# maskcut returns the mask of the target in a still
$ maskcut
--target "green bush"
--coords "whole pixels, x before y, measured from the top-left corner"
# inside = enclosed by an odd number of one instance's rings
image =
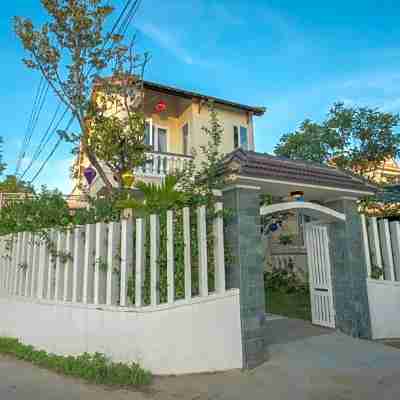
[[[91,354],[85,353],[78,356],[62,356],[35,349],[32,346],[23,344],[17,339],[5,337],[0,337],[0,353],[14,356],[18,359],[30,362],[38,366],[69,376],[80,378],[92,383],[111,385],[132,385],[137,386],[148,385],[151,381],[151,373],[143,369],[136,363],[129,364],[117,363],[108,360],[105,355],[99,353]]]
[[[300,292],[308,294],[309,292],[309,285],[301,280],[295,272],[288,269],[273,268],[271,271],[264,272],[264,280],[265,288],[280,291],[284,293],[289,293]]]

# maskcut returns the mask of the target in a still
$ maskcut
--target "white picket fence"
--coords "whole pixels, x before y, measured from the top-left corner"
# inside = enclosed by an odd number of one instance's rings
[[[380,280],[393,281],[400,281],[400,221],[390,221],[387,219],[378,219],[375,217],[368,218],[363,215],[361,217],[362,222],[364,250],[366,258],[367,270],[368,277],[371,277],[373,265],[379,267],[384,272]]]
[[[377,339],[392,338],[396,338],[400,337],[400,222],[386,219],[368,218],[363,215],[361,217],[363,233],[364,253],[365,253],[367,272],[367,286],[372,332],[372,338]],[[375,266],[379,268],[384,272],[379,278],[372,273]]]
[[[166,243],[160,243],[159,215],[150,215],[149,219],[135,218],[124,219],[119,222],[101,223],[83,226],[78,226],[66,231],[49,230],[47,241],[37,234],[26,232],[0,237],[0,294],[4,296],[15,296],[57,302],[66,302],[123,307],[145,307],[143,292],[147,267],[150,269],[150,306],[155,307],[160,305],[160,284],[159,256],[160,246],[167,246],[167,303],[190,301],[192,297],[192,260],[190,226],[191,213],[189,208],[183,208],[184,275],[185,299],[176,300],[175,294],[174,225],[174,211],[168,211],[166,216],[167,234]],[[207,228],[206,207],[202,205],[196,209],[197,228],[199,296],[205,297],[210,295],[208,280]],[[213,218],[215,282],[215,293],[224,293],[226,289],[225,274],[223,220],[220,212]],[[130,278],[134,280],[135,294],[134,306],[128,295],[128,282]],[[150,229],[150,257],[146,260],[146,229]],[[216,211],[222,210],[222,203],[217,202]],[[53,249],[49,243],[54,243]]]

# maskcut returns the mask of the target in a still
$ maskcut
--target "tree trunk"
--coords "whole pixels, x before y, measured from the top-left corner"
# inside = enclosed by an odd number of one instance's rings
[[[98,173],[104,184],[107,192],[111,193],[113,187],[111,183],[99,162],[97,158],[89,148],[87,141],[88,135],[87,128],[84,123],[82,124],[79,120],[82,132],[81,141],[82,150]]]

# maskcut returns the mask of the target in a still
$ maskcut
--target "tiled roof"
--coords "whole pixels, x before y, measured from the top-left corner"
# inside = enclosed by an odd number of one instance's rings
[[[241,176],[248,177],[261,178],[271,180],[291,182],[345,189],[370,192],[375,192],[377,188],[362,178],[341,170],[337,168],[317,163],[297,160],[274,156],[267,154],[238,149],[227,155],[224,161],[224,170],[228,171],[233,167],[233,172]]]

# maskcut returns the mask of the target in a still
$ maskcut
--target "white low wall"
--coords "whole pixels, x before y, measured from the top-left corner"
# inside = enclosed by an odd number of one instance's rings
[[[374,339],[393,338],[400,338],[400,282],[389,281],[368,279],[367,282],[369,303],[372,328],[372,335]]]
[[[14,297],[0,298],[0,336],[18,337],[22,342],[53,353],[65,355],[76,355],[85,352],[102,352],[116,361],[130,362],[136,361],[156,375],[179,374],[234,369],[243,367],[239,296],[239,290],[233,290],[222,294],[193,299],[189,302],[177,302],[172,305],[154,308],[148,307],[139,310],[77,304],[48,302]]]

